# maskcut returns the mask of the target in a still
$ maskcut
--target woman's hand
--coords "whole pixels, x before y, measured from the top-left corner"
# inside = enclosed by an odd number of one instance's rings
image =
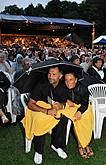
[[[57,115],[57,110],[53,108],[48,110],[48,115],[50,115],[54,117],[58,116]]]
[[[63,104],[58,102],[54,102],[52,106],[53,106],[54,109],[58,110],[63,109]]]
[[[74,114],[74,121],[80,120],[81,118],[81,113],[82,112],[78,111]]]
[[[67,102],[69,106],[70,107],[74,107],[74,102],[70,101],[72,100],[67,100]]]

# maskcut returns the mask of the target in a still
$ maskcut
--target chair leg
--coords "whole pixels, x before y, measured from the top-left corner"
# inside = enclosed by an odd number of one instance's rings
[[[93,100],[92,100],[92,108],[94,116],[94,128],[93,132],[94,136],[94,139],[96,139],[97,133],[97,128],[96,125],[97,127],[96,121],[97,123],[97,118],[95,105],[95,101]]]
[[[66,133],[66,146],[68,143],[69,136],[71,124],[71,120],[68,120]]]
[[[100,139],[101,137],[102,129],[104,116],[103,116],[99,114],[99,119],[97,125],[97,139]]]
[[[29,139],[25,138],[26,147],[26,151],[25,152],[27,153],[31,151],[31,146],[32,140],[27,140]]]
[[[52,134],[52,130],[51,129],[48,133],[51,135]]]
[[[14,114],[11,115],[12,121],[11,123],[15,123],[16,121],[16,117],[18,117]]]
[[[95,111],[94,112],[94,131],[93,129],[94,135],[94,139],[97,139],[97,126],[98,120],[97,122],[98,118],[98,117]]]

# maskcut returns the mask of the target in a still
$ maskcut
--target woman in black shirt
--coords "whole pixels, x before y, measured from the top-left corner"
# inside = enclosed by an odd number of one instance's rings
[[[78,81],[77,76],[75,73],[68,73],[66,74],[65,75],[65,83],[69,90],[67,98],[67,101],[70,107],[73,107],[74,105],[74,103],[79,105],[80,103],[80,107],[77,110],[74,115],[74,121],[80,120],[82,116],[83,113],[88,109],[89,101],[89,94],[88,90],[86,86],[83,85],[81,81]],[[92,150],[89,146],[86,146],[84,149],[81,145],[79,141],[78,142],[78,146],[80,155],[84,158],[86,159],[89,158],[89,157],[94,155],[93,151]],[[83,135],[83,132],[82,133]]]

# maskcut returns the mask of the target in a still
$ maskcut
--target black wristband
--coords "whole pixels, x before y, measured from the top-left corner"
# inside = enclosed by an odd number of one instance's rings
[[[48,116],[48,110],[49,112],[48,108],[46,113]]]

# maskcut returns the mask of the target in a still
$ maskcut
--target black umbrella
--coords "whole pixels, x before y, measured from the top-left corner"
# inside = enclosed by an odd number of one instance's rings
[[[50,60],[38,63],[34,63],[32,66],[32,70],[29,72],[27,72],[27,71],[20,76],[14,83],[13,86],[15,86],[20,92],[21,93],[30,93],[33,89],[34,86],[38,83],[40,82],[38,81],[42,81],[42,84],[47,78],[48,69],[51,67],[57,66],[61,67],[61,68],[63,72],[63,74],[67,72],[65,71],[71,72],[75,72],[80,75],[82,75],[82,68],[79,66],[77,66],[73,64],[68,63],[68,62],[61,61],[54,59],[52,59]]]

